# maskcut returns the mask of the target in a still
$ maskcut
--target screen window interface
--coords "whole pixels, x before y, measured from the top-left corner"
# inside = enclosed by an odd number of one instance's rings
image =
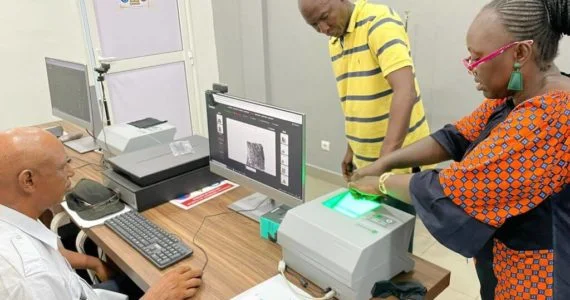
[[[213,94],[215,104],[209,103],[207,110],[211,160],[219,163],[231,170],[299,199],[303,199],[303,147],[303,116],[298,114],[255,103],[238,99],[224,95]]]

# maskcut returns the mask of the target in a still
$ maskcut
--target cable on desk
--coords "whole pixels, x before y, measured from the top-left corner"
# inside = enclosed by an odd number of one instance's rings
[[[278,264],[278,271],[282,277],[285,281],[291,292],[298,297],[305,300],[326,300],[331,299],[336,295],[336,291],[329,287],[328,288],[324,290],[324,295],[320,297],[316,297],[310,296],[308,297],[302,294],[298,293],[293,285],[287,278],[285,274],[287,268],[286,264],[284,260],[280,260]],[[295,277],[293,274],[291,276]],[[305,287],[304,284],[303,287]]]
[[[97,165],[93,163],[87,163],[85,164],[84,164],[80,166],[73,168],[73,170],[77,170],[90,165]]]
[[[97,138],[93,135],[95,134],[93,134],[87,129],[85,129],[86,133],[93,138],[95,139]]]
[[[73,170],[81,169],[82,168],[87,166],[92,165],[99,167],[97,171],[101,172],[109,168],[105,166],[104,155],[103,155],[98,163],[91,162],[74,155],[69,155],[70,158],[79,160],[85,163],[85,164],[78,167],[73,168]],[[87,129],[85,129],[88,135],[95,139],[94,135]],[[64,126],[64,122],[57,122],[58,126],[62,127],[63,130]]]
[[[99,171],[100,172],[106,169],[101,163],[102,162],[96,163],[90,162],[77,156],[72,155],[68,156],[73,160],[74,159],[84,162],[85,164],[82,165],[77,167],[73,168],[73,170],[77,170],[87,166],[92,165],[97,167],[99,168],[95,171]]]
[[[244,212],[254,211],[267,201],[271,201],[272,200],[266,198],[261,201],[255,208],[242,210],[230,211],[215,214],[207,216],[204,217],[198,229],[194,235],[192,239],[192,243],[197,247],[204,253],[205,257],[205,262],[203,268],[202,266],[202,270],[203,274],[207,266],[209,259],[207,254],[205,250],[199,245],[195,242],[195,240],[204,224],[206,220],[206,219],[211,218],[222,215],[227,214],[239,213]]]
[[[76,156],[71,155],[68,157],[72,160],[78,160],[84,163],[83,165],[73,168],[73,170],[81,169],[82,168],[89,165],[97,165],[96,163],[90,162],[86,160]]]

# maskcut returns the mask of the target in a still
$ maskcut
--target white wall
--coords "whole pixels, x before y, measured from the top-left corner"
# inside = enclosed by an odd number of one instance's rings
[[[87,64],[87,53],[85,48],[78,4],[77,0],[46,1],[42,0],[22,0],[9,2],[0,12],[0,67],[0,130],[20,126],[33,125],[56,120],[52,115],[44,58],[47,56]],[[204,101],[204,91],[211,88],[212,83],[218,81],[218,69],[214,33],[212,9],[210,1],[188,1],[190,19],[189,24],[193,31],[192,39],[195,61],[195,82],[198,88],[198,101]]]
[[[86,63],[86,56],[84,48],[79,12],[74,0],[45,1],[41,0],[24,0],[7,2],[0,11],[0,130],[19,126],[36,124],[56,120],[51,115],[51,109],[44,58],[48,56],[82,63]]]
[[[226,39],[217,44],[220,65],[220,79],[226,79],[238,86],[229,92],[248,97],[248,91],[244,88],[243,78],[248,77],[245,71],[240,71],[244,63],[260,57],[257,52],[244,52],[242,39],[235,34],[256,34],[258,39],[264,41],[265,66],[258,66],[264,60],[258,60],[257,69],[266,72],[267,103],[307,114],[307,163],[335,172],[340,172],[340,162],[346,148],[343,120],[327,49],[327,37],[318,34],[304,22],[297,8],[297,1],[266,1],[263,7],[264,34],[258,33],[249,23],[241,21],[238,11],[259,9],[253,1],[242,0],[232,8],[218,4],[214,8],[217,41],[220,34]],[[405,11],[410,10],[409,29],[413,57],[429,124],[433,131],[470,113],[484,98],[474,87],[473,79],[466,71],[460,60],[468,55],[465,44],[465,34],[474,17],[489,0],[462,1],[444,0],[421,1],[415,0],[368,0],[389,5],[396,9],[403,18]],[[564,71],[570,72],[570,38],[565,37],[561,46],[561,52],[556,64]],[[330,152],[322,151],[320,147],[320,139],[331,141]]]
[[[397,9],[403,19],[405,11],[409,11],[409,25],[408,30],[412,47],[413,57],[428,119],[432,131],[437,130],[447,123],[452,122],[469,113],[482,101],[483,95],[475,89],[473,77],[468,74],[460,60],[469,55],[465,45],[465,35],[473,19],[488,0],[463,1],[443,0],[431,1],[397,0],[377,1],[373,2],[384,2]],[[560,55],[556,61],[561,70],[566,71],[570,70],[569,37],[564,37],[560,48],[567,51],[560,51]]]
[[[344,145],[342,118],[326,48],[326,39],[305,25],[297,10],[296,1],[263,2],[263,0],[230,2],[223,0],[209,1],[188,1],[196,70],[195,76],[198,89],[198,101],[204,101],[204,91],[210,88],[212,83],[232,76],[241,83],[231,91],[242,90],[238,94],[308,113],[308,163],[337,172]],[[86,57],[78,8],[75,0],[44,1],[40,0],[23,0],[12,2],[0,12],[0,119],[0,130],[17,126],[38,124],[52,120],[44,61],[44,57],[48,56],[85,63]],[[435,129],[467,113],[477,104],[481,97],[475,90],[459,59],[465,56],[464,34],[473,17],[486,0],[463,2],[444,0],[431,1],[401,0],[386,0],[387,4],[392,5],[401,13],[407,9],[411,10],[409,31],[418,75],[431,127]],[[570,38],[565,37],[561,46],[562,51],[557,63],[562,70],[570,72]],[[331,152],[321,152],[319,139],[332,140]]]
[[[228,85],[230,94],[262,102],[267,102],[269,84],[266,80],[267,76],[266,71],[266,49],[265,36],[267,32],[266,8],[270,3],[264,0],[248,0],[240,1],[212,0],[215,37],[217,47],[218,68],[221,82]]]
[[[212,88],[212,83],[219,82],[218,63],[214,30],[214,25],[212,5],[211,1],[188,1],[190,22],[190,28],[192,31],[192,41],[195,59],[195,77],[197,81],[198,93],[198,101],[205,101],[205,91]],[[201,113],[206,114],[205,110]]]

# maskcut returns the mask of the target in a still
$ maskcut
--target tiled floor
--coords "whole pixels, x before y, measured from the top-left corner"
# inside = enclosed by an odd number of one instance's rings
[[[414,254],[451,271],[451,280],[450,285],[436,300],[460,300],[464,299],[475,300],[479,299],[479,285],[472,259],[468,261],[465,258],[455,253],[438,243],[431,235],[419,219],[417,219],[414,240]],[[306,184],[306,199],[311,200],[340,187],[314,177],[308,176]]]

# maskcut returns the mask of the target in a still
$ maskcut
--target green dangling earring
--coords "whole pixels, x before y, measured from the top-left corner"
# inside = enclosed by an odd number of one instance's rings
[[[508,83],[508,90],[518,92],[523,90],[523,79],[521,71],[520,72],[521,64],[517,62],[514,65],[514,69],[512,73],[511,74],[510,79]]]

